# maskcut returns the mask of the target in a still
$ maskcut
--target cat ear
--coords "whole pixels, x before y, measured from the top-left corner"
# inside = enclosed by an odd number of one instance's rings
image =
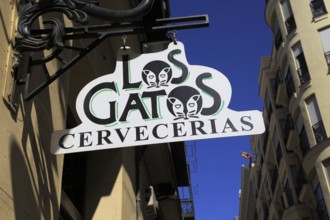
[[[200,95],[196,95],[192,96],[193,100],[198,101],[200,97]]]
[[[170,67],[166,67],[162,70],[165,71],[167,73],[172,69]]]
[[[171,104],[175,104],[174,103],[176,100],[177,99],[173,97],[169,97],[171,98],[168,98],[168,100]]]
[[[148,70],[143,70],[143,72],[142,70],[143,74],[147,75],[152,71]]]

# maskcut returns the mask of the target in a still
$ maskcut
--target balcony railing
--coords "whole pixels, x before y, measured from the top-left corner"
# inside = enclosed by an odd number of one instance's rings
[[[310,2],[311,12],[312,10],[313,17],[317,17],[327,13],[327,11],[323,0],[314,0]]]
[[[271,116],[273,112],[273,110],[271,105],[269,102],[269,105],[267,107],[267,111],[268,121],[270,121]]]
[[[327,209],[326,204],[324,200],[325,199],[322,199],[318,202],[316,210],[319,218],[321,220],[329,220],[329,215]]]
[[[271,185],[272,193],[274,193],[276,187],[278,176],[278,170],[276,169],[275,168],[272,174],[272,181]]]
[[[289,100],[291,97],[295,92],[295,86],[293,81],[292,76],[290,72],[288,72],[285,80],[287,93]]]
[[[303,155],[305,156],[306,154],[310,149],[310,148],[307,135],[306,131],[304,126],[303,126],[301,131],[300,134],[300,147]]]
[[[285,22],[286,27],[287,31],[288,35],[289,34],[295,30],[296,29],[296,25],[295,20],[293,15],[290,16],[290,18],[289,16]]]
[[[310,81],[310,75],[307,67],[302,67],[297,70],[299,77],[301,85],[303,85]]]
[[[312,126],[314,134],[317,144],[323,142],[327,137],[325,129],[323,123],[322,119],[321,121],[320,121]]]
[[[257,186],[259,192],[261,181],[261,173],[259,170],[258,177],[258,179]]]
[[[283,155],[282,152],[279,142],[276,148],[276,156],[277,164],[279,165]]]
[[[267,147],[268,139],[269,135],[269,131],[267,129],[265,133],[264,132],[264,136],[263,139],[264,137],[263,142],[263,151],[264,155],[266,155]]]
[[[260,163],[260,167],[262,167],[264,162],[264,156],[261,156]]]
[[[288,139],[290,130],[293,130],[294,128],[293,120],[291,116],[291,114],[289,114],[286,119],[285,126],[284,125],[283,139],[285,144],[286,144]]]
[[[302,169],[299,169],[298,173],[297,174],[294,178],[295,188],[297,196],[299,196],[300,193],[303,185],[305,182]]]
[[[329,51],[325,53],[324,53],[327,64],[329,69],[330,69],[330,51]]]
[[[280,30],[279,29],[275,35],[275,43],[274,41],[276,49],[278,49],[281,44],[282,44],[283,40],[282,35]]]
[[[265,219],[268,219],[269,211],[268,205],[266,204],[263,205],[264,212],[265,216],[264,214]]]
[[[279,84],[283,82],[283,80],[282,76],[281,71],[278,70],[276,76],[274,83],[274,96],[276,97],[277,95]]]
[[[281,209],[279,210],[278,211],[278,215],[279,219],[282,219],[283,215],[283,210]]]
[[[292,188],[290,188],[288,183],[286,183],[284,187],[284,191],[286,196],[287,202],[289,207],[293,205],[294,203],[293,195],[291,189]]]

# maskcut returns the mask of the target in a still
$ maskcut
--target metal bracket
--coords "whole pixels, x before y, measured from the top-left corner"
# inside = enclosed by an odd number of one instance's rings
[[[208,15],[201,15],[184,17],[156,19],[156,20],[149,22],[140,21],[136,22],[111,23],[107,24],[73,27],[65,27],[60,21],[55,18],[50,18],[43,23],[52,25],[52,28],[30,30],[30,27],[33,21],[45,12],[54,11],[59,11],[64,13],[70,19],[80,23],[86,23],[87,19],[87,13],[68,3],[82,3],[78,0],[54,0],[52,1],[42,1],[36,4],[29,3],[21,10],[18,25],[18,34],[16,38],[16,43],[14,48],[16,57],[19,61],[14,67],[14,84],[12,93],[9,101],[12,108],[17,109],[18,105],[18,87],[24,84],[25,86],[23,98],[27,101],[30,100],[62,75],[97,46],[102,43],[105,39],[115,36],[131,35],[141,33],[167,32],[167,31],[184,29],[205,27],[209,26]],[[44,79],[31,89],[31,77],[41,72],[30,73],[31,67],[39,67],[43,71]],[[68,41],[78,39],[91,39],[89,45],[83,48],[69,46]],[[50,73],[46,63],[56,60],[62,65],[54,72]],[[75,53],[69,60],[65,60],[62,55],[66,51],[70,51]],[[28,60],[28,65],[22,65],[22,60],[23,54],[26,54],[24,59]],[[147,3],[153,0],[143,0],[138,7],[143,3]],[[128,17],[129,20],[138,16],[135,15]],[[49,55],[45,56],[43,52],[47,50]],[[139,13],[145,15],[145,12]]]

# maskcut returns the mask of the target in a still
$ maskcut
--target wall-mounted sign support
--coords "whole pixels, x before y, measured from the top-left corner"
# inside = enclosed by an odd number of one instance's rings
[[[76,0],[44,0],[37,3],[28,3],[20,10],[18,25],[18,34],[16,38],[15,48],[15,54],[17,62],[13,65],[14,71],[14,81],[13,90],[8,100],[12,108],[17,110],[18,106],[18,86],[25,85],[23,98],[29,101],[62,75],[97,46],[110,37],[144,33],[165,32],[175,30],[206,27],[209,26],[208,15],[202,15],[172,18],[164,18],[146,22],[141,20],[149,11],[155,0],[144,0],[134,9],[123,11],[116,11],[102,8],[96,5],[97,1],[84,2]],[[31,27],[34,21],[43,14],[53,11],[63,13],[69,19],[82,25],[75,27],[65,27],[63,23],[56,18],[49,18],[43,22],[47,28],[43,29],[32,29]],[[111,20],[107,24],[93,25],[84,25],[88,20],[88,15],[100,18],[106,20]],[[90,39],[89,44],[83,48],[70,46],[68,42],[76,39]],[[55,59],[61,66],[53,72],[48,71],[47,64]],[[39,81],[37,85],[31,85],[31,81],[32,77],[36,76],[40,79],[40,74],[44,76],[44,80]],[[74,55],[69,60],[65,59],[63,55],[66,51],[71,51]],[[39,70],[32,73],[32,68],[36,68]],[[27,67],[23,71],[18,68]],[[27,65],[22,65],[24,59]]]

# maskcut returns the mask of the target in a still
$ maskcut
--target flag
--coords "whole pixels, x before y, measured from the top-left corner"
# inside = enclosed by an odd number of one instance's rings
[[[244,158],[249,159],[251,158],[251,155],[249,153],[245,152],[241,152],[241,154]]]

